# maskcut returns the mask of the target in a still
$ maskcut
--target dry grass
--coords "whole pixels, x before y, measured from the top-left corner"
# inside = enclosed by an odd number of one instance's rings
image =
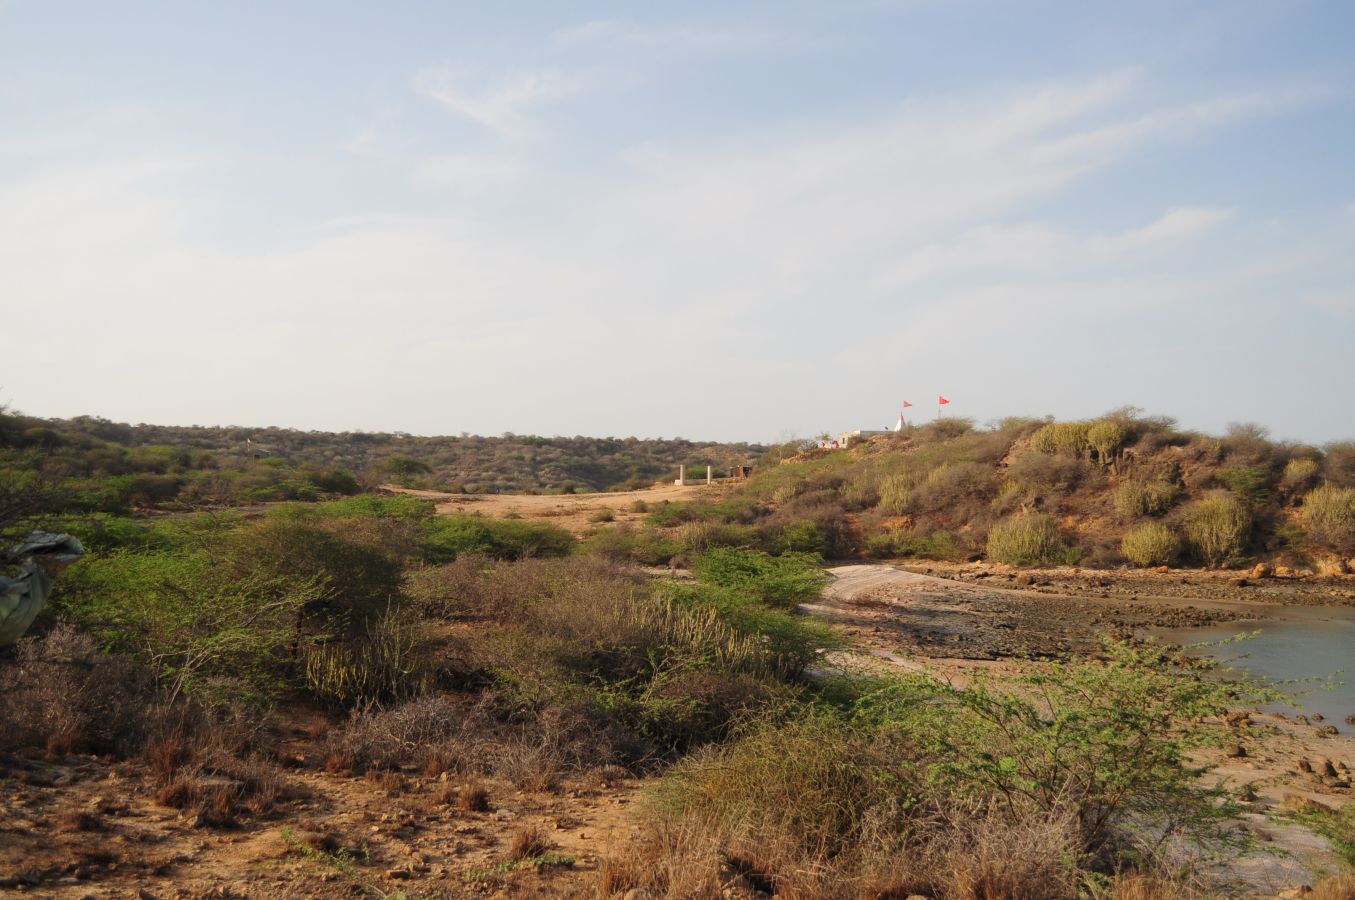
[[[508,857],[512,862],[517,862],[538,857],[550,850],[554,845],[543,830],[537,825],[528,825],[518,830],[514,835],[509,846]]]
[[[482,813],[490,811],[490,796],[486,788],[478,782],[468,782],[460,787],[456,796],[456,806],[460,811]]]
[[[1312,893],[1305,896],[1308,900],[1355,900],[1355,873],[1348,873],[1331,877],[1315,885]]]

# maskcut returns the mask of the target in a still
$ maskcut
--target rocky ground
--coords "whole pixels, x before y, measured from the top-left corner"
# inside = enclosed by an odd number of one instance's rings
[[[151,898],[371,896],[375,897],[594,896],[599,855],[635,828],[626,814],[638,785],[607,771],[541,792],[523,792],[500,780],[481,779],[487,797],[483,808],[464,808],[459,797],[467,788],[458,778],[413,772],[387,773],[376,779],[341,777],[299,762],[287,774],[288,790],[296,795],[261,818],[210,828],[188,815],[156,804],[155,789],[141,765],[111,764],[93,757],[65,756],[42,760],[24,756],[0,758],[0,892],[59,898]],[[524,853],[522,834],[535,839]]]

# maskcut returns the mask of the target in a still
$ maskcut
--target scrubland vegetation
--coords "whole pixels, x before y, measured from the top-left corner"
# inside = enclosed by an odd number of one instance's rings
[[[1004,422],[987,430],[949,419],[841,453],[772,450],[747,485],[709,502],[635,505],[627,522],[600,521],[584,541],[546,522],[434,516],[431,503],[399,495],[281,503],[247,516],[224,511],[136,519],[78,506],[44,465],[22,466],[27,447],[9,447],[0,530],[42,525],[76,533],[91,552],[63,574],[35,633],[0,661],[0,755],[103,754],[133,766],[142,792],[206,829],[284,821],[303,792],[278,739],[283,719],[318,716],[316,767],[334,778],[445,777],[431,803],[473,811],[489,806],[484,780],[499,779],[524,792],[551,792],[569,779],[604,770],[647,779],[638,837],[606,848],[594,889],[598,895],[717,896],[728,890],[792,897],[1184,897],[1200,886],[1177,868],[1182,845],[1225,854],[1243,842],[1229,786],[1202,783],[1193,751],[1234,739],[1226,712],[1271,696],[1259,685],[1209,678],[1209,664],[1152,647],[1108,643],[1095,658],[1028,665],[1019,681],[954,685],[926,675],[865,676],[834,668],[828,654],[842,643],[834,629],[795,611],[822,589],[824,560],[863,555],[960,559],[979,554],[1013,565],[1239,563],[1261,554],[1307,557],[1350,552],[1355,448],[1276,445],[1245,428],[1217,440],[1126,413],[1089,423]],[[558,863],[547,835],[523,829],[489,878]],[[363,891],[362,860],[294,837],[287,844],[301,857],[330,860]],[[670,579],[641,567],[680,564],[692,577]],[[1348,814],[1320,824],[1348,841]]]
[[[593,540],[598,551],[653,564],[677,555],[677,537],[685,533],[710,545],[748,545],[774,552],[794,549],[832,557],[911,557],[955,561],[984,559],[1019,566],[1074,564],[1090,567],[1188,565],[1235,567],[1262,558],[1295,568],[1338,566],[1355,551],[1355,443],[1336,443],[1323,448],[1269,441],[1257,426],[1237,425],[1221,438],[1177,429],[1171,421],[1124,410],[1087,422],[1056,423],[1018,418],[978,429],[968,420],[946,419],[871,440],[846,451],[823,451],[790,444],[768,452],[744,490],[715,502],[667,506],[651,511],[650,528],[600,535]]]
[[[337,434],[266,428],[130,425],[89,417],[49,421],[0,410],[0,471],[12,478],[23,472],[61,490],[69,508],[80,511],[123,514],[133,509],[225,506],[282,500],[312,500],[355,493],[383,482],[441,490],[487,493],[601,491],[616,488],[638,488],[675,475],[679,465],[724,467],[745,463],[765,450],[761,446],[666,439],[551,437],[527,435],[436,437],[361,432]]]

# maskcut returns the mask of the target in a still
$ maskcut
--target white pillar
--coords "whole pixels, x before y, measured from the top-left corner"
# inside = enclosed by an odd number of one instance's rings
[[[707,465],[706,480],[706,485],[711,485],[713,482],[713,474],[712,466]]]
[[[677,485],[681,486],[685,486],[686,482],[685,479],[685,464],[679,464],[679,476],[676,482]]]

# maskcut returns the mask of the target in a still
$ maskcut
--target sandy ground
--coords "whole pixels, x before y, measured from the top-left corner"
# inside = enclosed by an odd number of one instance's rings
[[[661,483],[642,491],[538,495],[512,494],[459,494],[404,488],[394,485],[381,485],[382,490],[435,501],[437,513],[442,515],[479,514],[494,518],[516,517],[548,520],[576,534],[588,533],[597,523],[596,516],[605,510],[611,512],[615,522],[642,521],[648,513],[632,511],[632,506],[639,500],[650,506],[665,502],[690,501],[702,496],[711,496],[723,490],[723,486],[718,483],[708,486],[704,482],[682,486],[670,483]]]
[[[552,793],[524,793],[495,778],[479,780],[489,790],[489,812],[467,812],[432,802],[444,779],[407,772],[379,781],[332,775],[302,763],[286,777],[306,797],[288,802],[267,817],[230,828],[196,828],[187,815],[155,805],[153,787],[139,765],[106,763],[94,757],[66,756],[47,761],[0,757],[0,893],[59,898],[145,898],[385,896],[402,889],[412,896],[593,897],[599,854],[623,842],[636,828],[628,813],[639,783],[595,778],[569,781]],[[556,853],[573,858],[570,864],[502,870],[513,834],[530,825],[544,830]],[[294,844],[312,835],[327,835],[353,859],[348,866],[298,852]]]

